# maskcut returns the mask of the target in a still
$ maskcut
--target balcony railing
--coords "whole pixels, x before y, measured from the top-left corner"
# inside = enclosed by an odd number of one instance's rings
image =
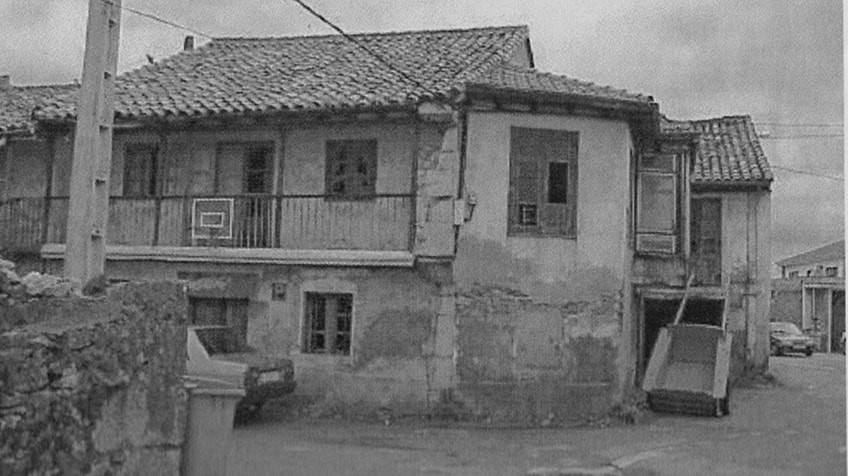
[[[376,195],[351,201],[316,195],[254,195],[142,198],[114,197],[110,198],[107,243],[114,245],[147,246],[184,246],[305,249],[409,250],[411,246],[414,203],[413,195]],[[0,249],[12,247],[34,247],[44,243],[65,243],[68,207],[68,197],[10,199],[0,203]],[[197,198],[232,201],[232,226],[224,233],[197,233],[200,229],[192,212]]]

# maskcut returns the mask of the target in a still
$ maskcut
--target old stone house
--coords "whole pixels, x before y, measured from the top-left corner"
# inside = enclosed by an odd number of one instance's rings
[[[687,316],[712,323],[727,308],[734,339],[734,373],[764,368],[767,356],[770,172],[750,119],[745,116],[675,122],[662,116],[653,98],[536,70],[526,26],[354,35],[358,45],[338,36],[218,39],[118,77],[107,249],[109,279],[183,278],[190,282],[193,321],[229,325],[236,339],[264,353],[292,356],[301,393],[344,407],[386,407],[399,411],[421,411],[451,395],[479,414],[508,419],[572,418],[606,411],[639,383],[655,333],[672,317],[689,275],[696,275]],[[55,271],[61,269],[70,170],[75,93],[64,88],[41,95],[6,83],[4,121],[15,115],[22,126],[5,126],[0,168],[3,173],[0,247],[33,266]],[[392,65],[374,58],[362,44]]]

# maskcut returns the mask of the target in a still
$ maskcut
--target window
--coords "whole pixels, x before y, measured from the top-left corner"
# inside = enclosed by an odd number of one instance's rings
[[[211,353],[241,352],[246,348],[247,326],[247,315],[248,301],[244,299],[200,298],[191,298],[189,302],[189,312],[190,324],[198,329],[198,335]]]
[[[678,200],[677,159],[676,154],[646,154],[640,157],[637,184],[637,250],[644,252],[669,253],[677,253],[676,237],[677,233]]]
[[[245,151],[244,162],[244,193],[272,193],[272,158],[273,148],[264,146],[251,146]]]
[[[154,145],[144,145],[134,144],[129,146],[125,149],[124,158],[124,172],[123,195],[127,197],[152,197],[156,195],[157,159],[157,147]]]
[[[351,344],[352,312],[353,295],[347,294],[306,293],[304,333],[303,349],[305,353],[335,354],[350,355]]]
[[[273,192],[274,162],[273,158],[275,147],[273,142],[223,142],[218,144],[215,160],[215,193],[223,195],[254,194],[267,194]]]
[[[567,236],[576,236],[577,169],[579,136],[577,132],[569,131],[512,127],[510,137],[510,180],[508,221],[510,234],[537,234]]]
[[[825,270],[825,275],[829,277],[837,277],[838,275],[838,267],[826,267]]]
[[[327,194],[339,198],[353,198],[373,196],[376,192],[377,162],[377,140],[332,140],[326,142],[326,164],[325,173]]]
[[[793,271],[788,274],[789,279],[790,278],[795,278],[799,277],[799,272],[797,271]]]

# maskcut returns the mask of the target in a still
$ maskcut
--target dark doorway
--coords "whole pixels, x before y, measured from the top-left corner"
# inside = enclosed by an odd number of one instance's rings
[[[647,366],[648,361],[661,328],[673,322],[682,299],[644,299],[644,329],[642,355],[642,373]],[[693,298],[689,297],[681,321],[685,323],[700,324],[720,326],[722,322],[722,317],[724,301],[717,299]]]
[[[841,352],[841,340],[842,336],[845,331],[845,290],[834,290],[832,294],[831,335],[831,352]]]

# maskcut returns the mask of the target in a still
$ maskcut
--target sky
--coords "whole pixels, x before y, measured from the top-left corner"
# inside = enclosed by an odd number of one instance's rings
[[[812,173],[840,177],[844,174],[843,17],[841,0],[593,0],[305,0],[349,33],[528,24],[536,68],[654,96],[664,114],[674,119],[696,119],[738,114],[751,114],[771,165]],[[0,0],[0,74],[10,74],[13,84],[69,83],[81,76],[88,0]],[[195,30],[197,45],[209,40],[205,36],[279,36],[333,33],[291,0],[123,0],[123,7],[143,11]],[[774,261],[844,237],[844,181],[775,168],[772,198],[772,256]],[[163,24],[125,10],[122,15],[119,72],[142,66],[148,54],[158,59],[178,52],[188,31]]]

